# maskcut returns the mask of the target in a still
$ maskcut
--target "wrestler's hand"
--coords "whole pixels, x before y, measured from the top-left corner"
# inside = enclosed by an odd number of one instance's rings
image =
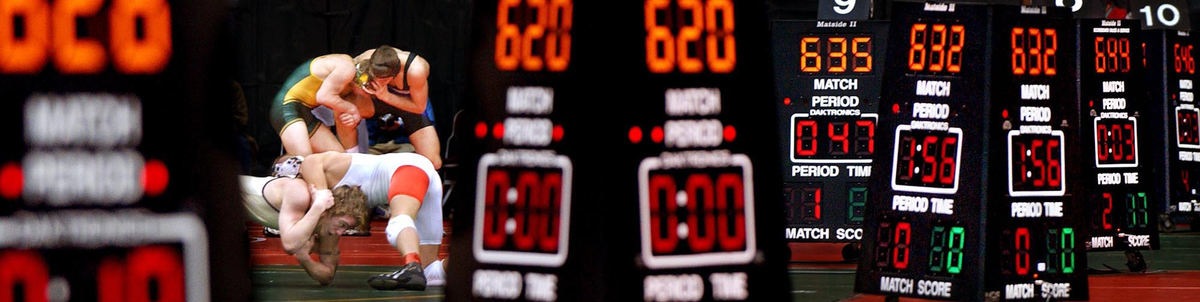
[[[331,191],[326,189],[322,189],[318,190],[314,186],[310,184],[310,193],[312,197],[312,210],[318,211],[318,213],[322,213],[326,210],[333,206],[335,202],[333,197]]]
[[[342,125],[351,128],[355,128],[361,119],[361,117],[356,107],[352,109],[338,114],[338,120]]]

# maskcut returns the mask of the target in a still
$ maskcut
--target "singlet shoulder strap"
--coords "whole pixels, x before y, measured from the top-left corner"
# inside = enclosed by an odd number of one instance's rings
[[[408,74],[407,72],[411,65],[414,60],[415,60],[416,56],[413,52],[409,52],[408,58],[404,64],[404,67],[402,71],[403,75],[403,86],[402,90],[406,91],[410,89],[408,79]]]

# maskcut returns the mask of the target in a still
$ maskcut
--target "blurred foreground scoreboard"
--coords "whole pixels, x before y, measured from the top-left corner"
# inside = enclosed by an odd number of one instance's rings
[[[864,230],[864,257],[858,268],[856,291],[879,294],[953,300],[1015,299],[1087,299],[1087,291],[1082,212],[1084,208],[1078,201],[1077,164],[1070,155],[1076,144],[1074,69],[1074,30],[1068,9],[1003,3],[894,2],[887,52],[889,57],[876,144],[882,148],[875,157],[870,188],[876,202],[868,203]]]
[[[887,23],[876,21],[775,21],[771,26],[780,144],[786,213],[785,238],[790,241],[821,242],[856,242],[862,239],[864,212],[870,196],[866,181],[871,175],[871,160],[877,148],[875,139],[879,116],[877,110],[880,97],[887,39]]]
[[[178,301],[241,300],[248,298],[244,230],[240,219],[217,220],[219,211],[238,210],[236,190],[208,190],[200,187],[232,187],[235,168],[224,150],[214,147],[211,142],[226,138],[224,119],[204,115],[229,106],[216,92],[229,84],[214,82],[213,41],[223,8],[217,3],[150,0],[72,1],[17,0],[0,2],[0,103],[5,109],[0,115],[0,147],[0,288],[0,301]],[[222,264],[210,266],[210,259],[223,259]]]
[[[778,172],[773,158],[775,125],[760,118],[772,112],[767,27],[763,5],[750,1],[696,0],[602,1],[476,1],[472,64],[473,104],[469,105],[468,122],[474,129],[466,161],[468,196],[456,209],[454,245],[471,247],[454,251],[448,277],[466,282],[451,284],[447,291],[450,300],[625,301],[771,300],[788,295],[785,268],[787,252],[777,231],[783,227]]]

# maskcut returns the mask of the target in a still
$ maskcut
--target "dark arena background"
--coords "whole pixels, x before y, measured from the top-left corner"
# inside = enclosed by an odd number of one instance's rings
[[[996,301],[1001,300],[1200,301],[1200,106],[1195,97],[1198,0],[301,0],[0,0],[0,218],[0,301]],[[362,190],[366,203],[335,188],[339,183]]]

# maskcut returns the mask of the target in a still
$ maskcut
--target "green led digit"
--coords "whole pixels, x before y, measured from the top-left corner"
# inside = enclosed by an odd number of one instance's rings
[[[947,242],[950,249],[947,253],[947,257],[946,261],[947,271],[952,274],[957,274],[961,272],[962,262],[962,250],[965,242],[964,227],[952,227]]]
[[[1058,273],[1060,267],[1064,266],[1061,261],[1064,256],[1061,253],[1061,249],[1063,243],[1055,241],[1057,240],[1061,241],[1062,236],[1059,229],[1047,229],[1046,243],[1047,253],[1046,259],[1048,263],[1046,266],[1049,273]]]
[[[1146,195],[1143,191],[1136,194],[1126,194],[1130,203],[1127,211],[1129,215],[1128,227],[1144,227],[1148,224],[1147,201]]]
[[[1062,228],[1060,246],[1062,251],[1060,264],[1061,270],[1064,274],[1073,273],[1075,265],[1075,257],[1074,252],[1075,244],[1073,228]]]
[[[848,214],[848,220],[851,222],[858,222],[860,223],[865,219],[860,215],[865,207],[865,202],[867,199],[867,189],[864,187],[852,187],[849,192],[850,200]]]
[[[932,247],[930,254],[930,272],[942,272],[945,267],[942,260],[943,254],[941,253],[945,250],[944,245],[945,241],[941,239],[945,237],[945,227],[941,226],[935,226],[932,231],[931,240]]]

